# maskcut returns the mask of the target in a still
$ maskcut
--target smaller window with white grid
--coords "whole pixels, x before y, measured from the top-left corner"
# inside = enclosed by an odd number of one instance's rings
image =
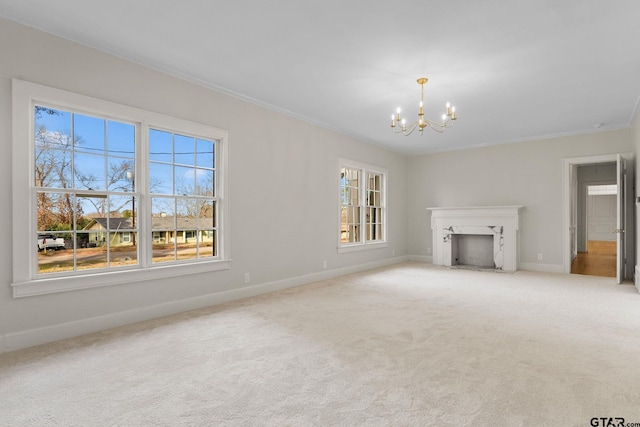
[[[339,252],[383,246],[386,242],[386,182],[387,170],[358,162],[341,159],[339,173],[340,224],[339,237]]]

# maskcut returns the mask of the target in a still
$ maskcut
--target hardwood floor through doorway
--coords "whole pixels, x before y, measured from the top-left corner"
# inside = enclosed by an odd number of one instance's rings
[[[607,277],[616,277],[616,241],[587,241],[587,252],[578,252],[577,256],[572,263],[571,269],[571,273]]]

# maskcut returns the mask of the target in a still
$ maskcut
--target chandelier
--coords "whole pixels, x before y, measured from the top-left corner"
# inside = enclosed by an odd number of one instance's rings
[[[416,80],[421,87],[421,97],[419,105],[418,118],[414,123],[407,125],[405,119],[401,117],[401,108],[397,109],[396,113],[391,115],[391,127],[393,132],[397,133],[401,133],[407,136],[414,132],[417,128],[422,136],[424,128],[429,127],[433,130],[439,133],[443,133],[445,129],[453,126],[457,118],[455,108],[448,103],[446,105],[446,112],[442,117],[442,121],[435,121],[424,118],[423,106],[424,104],[424,85],[427,83],[428,79],[423,77]]]

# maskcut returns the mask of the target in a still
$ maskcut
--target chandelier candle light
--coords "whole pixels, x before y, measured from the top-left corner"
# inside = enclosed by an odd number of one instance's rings
[[[424,107],[424,85],[427,83],[428,79],[423,77],[416,80],[421,87],[421,99],[419,105],[418,120],[412,124],[407,126],[405,119],[400,117],[401,110],[399,107],[396,113],[391,115],[391,127],[393,132],[397,133],[401,133],[407,136],[411,134],[417,128],[422,136],[424,128],[428,126],[436,132],[443,133],[445,129],[453,126],[457,118],[455,108],[448,103],[446,105],[446,113],[443,114],[441,122],[434,121],[424,118],[423,105]]]

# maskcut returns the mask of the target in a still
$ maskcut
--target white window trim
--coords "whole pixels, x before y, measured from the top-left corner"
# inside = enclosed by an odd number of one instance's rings
[[[388,247],[388,240],[387,227],[388,221],[387,198],[387,189],[388,173],[387,169],[364,163],[343,158],[339,158],[338,167],[337,171],[339,175],[343,167],[349,167],[360,170],[362,174],[362,184],[359,185],[359,200],[366,200],[365,196],[366,192],[365,177],[366,172],[373,172],[383,175],[382,192],[382,206],[384,213],[383,232],[384,240],[366,242],[365,223],[366,208],[361,209],[361,221],[363,226],[361,228],[361,241],[354,243],[342,243],[340,237],[341,215],[342,200],[340,191],[341,187],[340,178],[337,183],[338,191],[338,222],[337,245],[337,251],[339,254],[385,248]]]
[[[13,204],[12,209],[13,279],[11,284],[15,298],[126,283],[131,283],[229,269],[231,264],[229,236],[228,167],[228,131],[86,96],[73,93],[12,78],[12,166]],[[218,176],[218,245],[219,256],[213,260],[194,260],[158,265],[144,265],[143,261],[147,255],[141,246],[140,253],[141,264],[122,269],[61,276],[44,277],[35,275],[37,260],[33,255],[33,243],[37,237],[36,225],[31,214],[34,208],[33,164],[34,160],[33,139],[34,126],[33,109],[36,104],[52,106],[59,105],[68,108],[125,121],[139,123],[142,131],[137,140],[137,150],[148,146],[148,129],[169,127],[213,138],[220,142],[216,162],[220,172]],[[145,185],[148,168],[148,159],[145,154],[141,154],[145,160],[136,159],[136,175],[140,177],[140,184]],[[139,234],[152,236],[146,220],[141,222]],[[150,197],[140,194],[140,203],[151,204]]]

